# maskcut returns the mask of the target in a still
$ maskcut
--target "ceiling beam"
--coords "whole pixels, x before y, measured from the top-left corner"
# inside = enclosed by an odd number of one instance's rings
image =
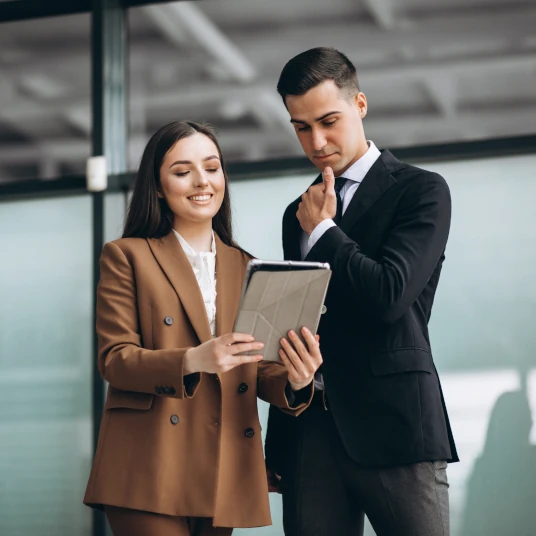
[[[224,67],[224,71],[229,74],[231,79],[244,83],[248,83],[254,80],[257,74],[255,69],[239,49],[201,10],[194,2],[181,1],[166,4],[150,6],[143,8],[154,24],[158,27],[169,42],[176,46],[185,44],[185,31],[189,34],[190,39],[195,40],[209,55],[215,59]]]
[[[399,21],[399,13],[398,13],[395,5],[392,0],[362,0],[363,5],[371,16],[380,29],[386,30],[390,30],[394,28]]]
[[[536,111],[536,104],[518,109],[509,109],[505,107],[497,107],[492,114],[482,110],[464,111],[460,116],[448,117],[432,114],[409,117],[402,115],[379,116],[373,113],[368,115],[364,123],[367,136],[384,146],[410,146],[414,144],[430,143],[501,136],[506,130],[516,134],[528,134],[534,131],[534,118]],[[77,141],[70,139],[59,139],[45,141],[37,146],[24,145],[5,147],[0,147],[0,160],[4,166],[43,161],[44,158],[50,158],[59,163],[83,162],[90,152],[89,142]],[[228,152],[238,153],[250,158],[254,156],[253,152],[260,151],[256,154],[270,154],[275,148],[289,155],[302,155],[301,151],[292,151],[284,138],[276,132],[259,129],[245,129],[238,132],[230,130],[222,130],[219,137],[224,154]],[[142,148],[147,140],[145,136],[134,136],[131,142]]]
[[[463,75],[481,77],[491,73],[499,77],[504,74],[510,77],[516,72],[524,73],[533,72],[536,79],[536,55],[525,54],[502,57],[481,58],[477,63],[471,59],[421,64],[383,68],[363,68],[360,72],[360,80],[365,92],[373,94],[377,87],[379,91],[386,86],[397,85],[404,80],[411,80],[421,83],[428,80],[440,80],[453,78]],[[266,92],[277,96],[273,78],[263,78],[252,84],[246,86],[229,83],[196,83],[184,88],[175,88],[171,90],[153,90],[145,94],[131,94],[131,106],[147,106],[148,112],[152,110],[171,108],[177,112],[190,109],[194,106],[208,106],[231,99],[236,99],[249,105],[258,101],[261,94]],[[88,102],[84,100],[63,98],[49,101],[46,105],[33,102],[19,102],[15,100],[3,106],[0,112],[3,117],[11,118],[15,122],[30,122],[35,119],[48,118],[73,107],[88,107]],[[282,103],[282,110],[286,113]]]
[[[179,1],[161,5],[148,6],[144,9],[147,14],[160,29],[165,37],[174,45],[184,45],[185,39],[185,34],[189,34],[189,38],[196,41],[219,65],[219,69],[211,71],[221,79],[233,80],[246,87],[258,78],[258,73],[256,68],[240,49],[234,44],[194,2]],[[290,143],[297,145],[297,141],[284,106],[279,97],[262,87],[257,87],[258,99],[242,99],[237,95],[227,94],[224,98],[221,94],[216,99],[222,109],[235,110],[237,114],[242,110],[249,110],[262,126],[269,128],[279,127],[286,133]]]

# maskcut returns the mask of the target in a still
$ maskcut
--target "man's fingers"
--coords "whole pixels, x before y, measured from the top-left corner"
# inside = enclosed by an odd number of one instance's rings
[[[268,469],[267,470],[267,477],[269,492],[279,492],[279,484],[281,477],[275,473]]]

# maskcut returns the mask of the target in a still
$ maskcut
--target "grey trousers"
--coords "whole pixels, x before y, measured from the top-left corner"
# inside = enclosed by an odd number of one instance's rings
[[[325,410],[322,404],[314,401],[312,406],[296,419],[296,426],[288,440],[292,442],[292,452],[281,481],[281,490],[283,497],[283,523],[286,536],[362,536],[364,528],[365,513],[378,536],[449,536],[449,516],[448,483],[446,473],[447,463],[442,461],[426,462],[389,468],[367,468],[358,465],[348,456],[341,442],[330,412]]]

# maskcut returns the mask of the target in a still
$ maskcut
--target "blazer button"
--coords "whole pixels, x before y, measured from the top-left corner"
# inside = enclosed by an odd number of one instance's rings
[[[179,418],[178,416],[174,414],[175,415],[171,415],[170,420],[170,422],[174,425],[178,424],[179,422]]]
[[[158,387],[155,387],[155,393],[159,395],[163,394],[163,391],[161,387],[160,386],[156,386]]]
[[[255,433],[253,429],[251,428],[247,428],[245,431],[244,435],[249,438],[253,437]]]
[[[170,395],[175,395],[176,393],[176,391],[174,387],[164,387],[163,390],[163,394]]]
[[[327,312],[327,308],[326,305],[323,305],[321,309],[321,314],[325,314]]]
[[[164,320],[165,324],[169,326],[173,324],[173,318],[170,316],[166,316]]]
[[[241,383],[238,387],[238,391],[239,393],[243,393],[247,392],[249,387],[248,386],[246,383]]]

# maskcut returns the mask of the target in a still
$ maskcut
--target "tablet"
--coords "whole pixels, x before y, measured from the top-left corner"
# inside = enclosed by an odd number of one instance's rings
[[[264,349],[248,353],[263,355],[264,360],[281,362],[279,351],[281,338],[288,337],[288,332],[293,329],[302,340],[301,328],[306,327],[315,335],[317,330],[331,274],[330,266],[326,263],[301,262],[297,261],[266,261],[253,259],[248,264],[238,312],[233,331],[253,335],[256,341],[264,342]]]

